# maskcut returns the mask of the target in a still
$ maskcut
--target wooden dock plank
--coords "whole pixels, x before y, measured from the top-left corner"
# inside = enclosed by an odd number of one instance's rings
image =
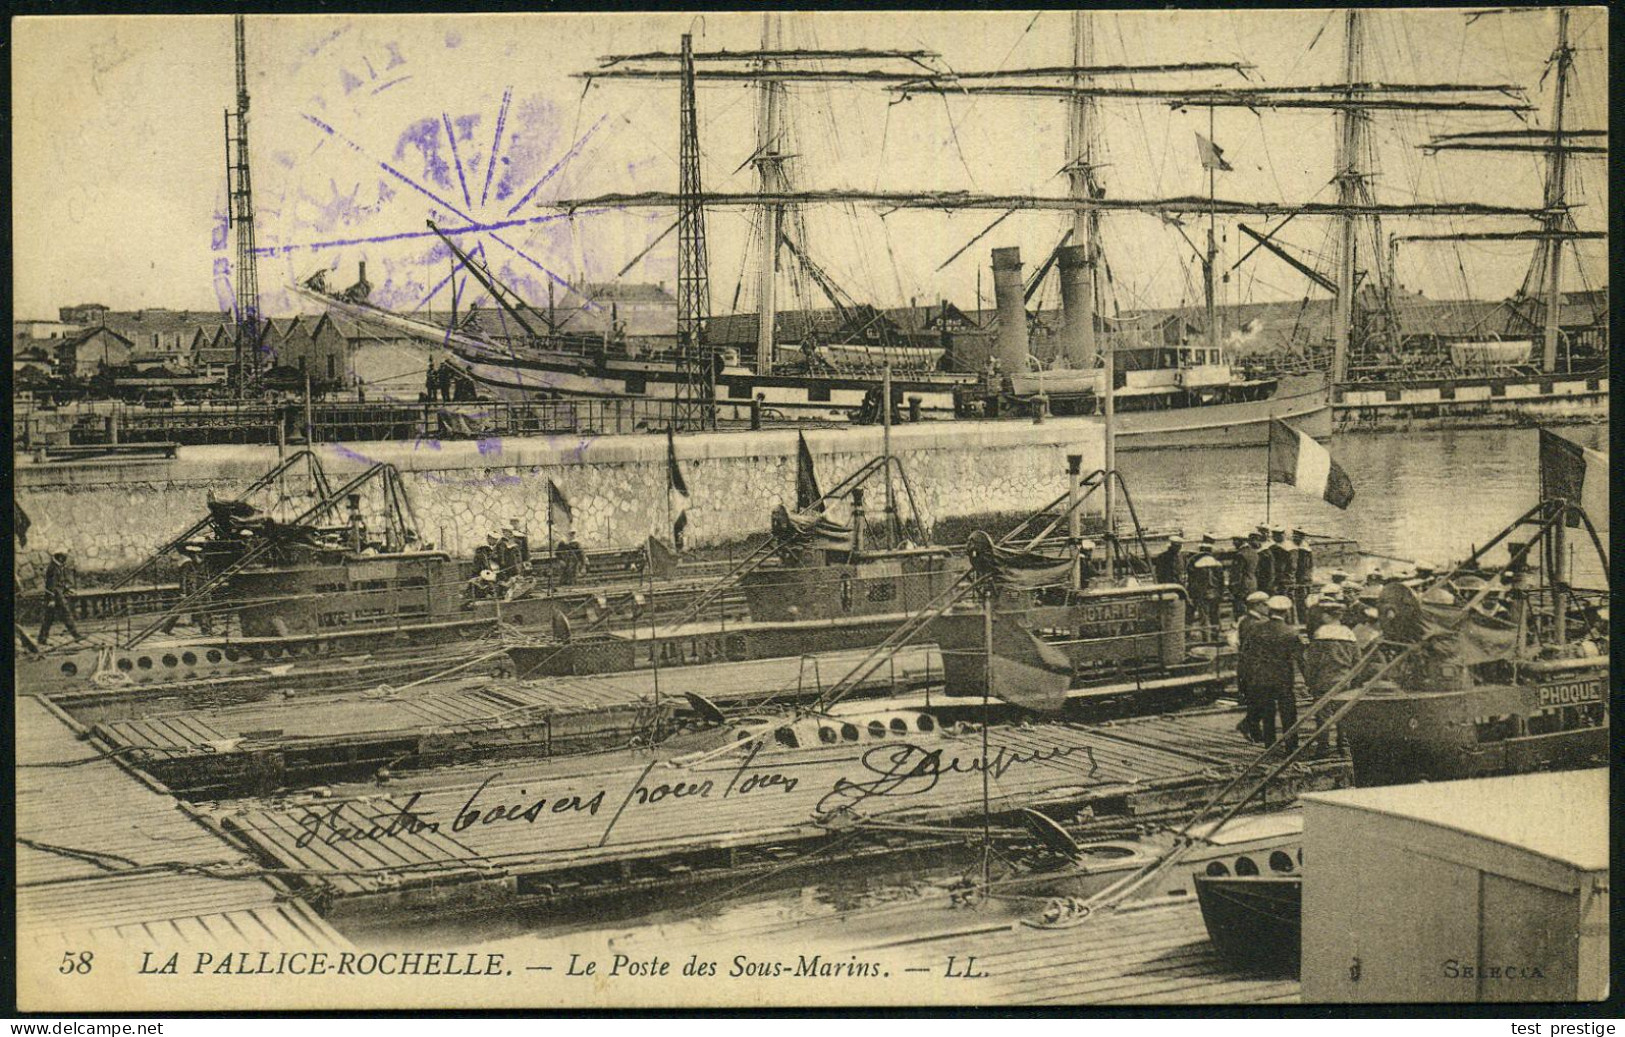
[[[297,920],[310,939],[335,948],[349,945],[301,904],[284,903],[286,892],[260,874],[248,856],[184,811],[175,800],[142,780],[85,740],[42,700],[24,696],[16,701],[16,923],[20,938],[50,943],[89,937],[100,939],[184,939],[196,935],[195,925],[216,924],[205,920],[256,911]]]
[[[1248,1004],[1296,1001],[1300,985],[1293,979],[1251,975],[1233,968],[1214,953],[1194,897],[1145,904],[1121,911],[1103,911],[1068,929],[1041,930],[1023,926],[983,927],[936,935],[912,944],[917,953],[937,957],[975,955],[977,968],[990,974],[976,986],[981,1003],[1083,1005],[1144,1004]],[[858,939],[844,942],[853,950],[873,950],[888,942]],[[861,917],[848,922],[851,930],[861,932]]]

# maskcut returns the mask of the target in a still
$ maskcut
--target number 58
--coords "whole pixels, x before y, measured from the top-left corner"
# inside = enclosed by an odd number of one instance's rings
[[[58,973],[65,975],[72,974],[89,974],[92,970],[93,952],[89,951],[76,952],[66,951]]]

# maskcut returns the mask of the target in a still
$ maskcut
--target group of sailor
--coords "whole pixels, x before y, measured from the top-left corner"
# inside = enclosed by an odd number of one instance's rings
[[[528,536],[522,529],[520,521],[516,519],[503,528],[488,534],[485,543],[476,548],[474,553],[475,575],[470,582],[474,597],[510,600],[532,589],[536,585]],[[572,532],[567,532],[563,540],[553,546],[552,575],[562,585],[572,584],[587,570],[588,560],[586,554]]]
[[[1166,548],[1152,559],[1153,574],[1157,582],[1183,585],[1190,596],[1194,619],[1216,640],[1220,629],[1221,604],[1228,595],[1234,616],[1241,616],[1251,595],[1261,592],[1267,597],[1279,595],[1289,600],[1294,615],[1302,616],[1314,591],[1314,553],[1303,530],[1293,528],[1289,537],[1285,527],[1261,525],[1245,536],[1232,538],[1233,548],[1227,561],[1217,555],[1218,538],[1212,532],[1203,535],[1193,556],[1183,554],[1184,539],[1176,535],[1169,536]]]
[[[529,583],[530,557],[528,537],[522,530],[518,520],[512,520],[508,526],[488,534],[485,543],[475,548],[474,561],[476,574],[470,582],[474,597],[512,599]]]
[[[1278,717],[1282,734],[1292,728],[1298,717],[1294,688],[1295,672],[1301,674],[1310,698],[1319,700],[1354,668],[1368,645],[1379,637],[1378,611],[1367,603],[1368,587],[1349,581],[1345,573],[1337,572],[1331,582],[1306,598],[1301,623],[1292,622],[1295,606],[1289,596],[1255,591],[1249,595],[1236,629],[1238,698],[1247,711],[1236,727],[1249,740],[1269,745],[1276,741]],[[1285,737],[1288,752],[1297,750],[1296,734]]]

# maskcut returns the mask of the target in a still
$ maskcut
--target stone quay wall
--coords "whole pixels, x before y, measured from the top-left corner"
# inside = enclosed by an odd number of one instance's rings
[[[589,550],[637,546],[652,534],[669,541],[667,443],[665,435],[642,435],[323,444],[316,448],[333,489],[378,461],[399,469],[423,537],[466,558],[490,531],[517,519],[535,544],[545,541],[549,478],[557,484],[571,504],[578,540]],[[18,578],[25,587],[49,550],[68,549],[86,575],[132,567],[205,513],[205,494],[234,499],[278,462],[277,449],[269,446],[182,446],[173,461],[35,466],[21,457],[15,470],[16,496],[32,523]],[[931,422],[893,427],[891,441],[927,529],[942,520],[1026,513],[1064,492],[1066,455],[1081,454],[1085,472],[1101,466],[1103,430],[1096,418],[1067,418],[1044,422]],[[685,541],[690,548],[734,544],[767,530],[774,506],[795,504],[798,433],[794,430],[678,434],[674,449],[691,495]],[[877,426],[806,430],[821,487],[827,489],[882,451],[882,431]],[[878,483],[870,483],[866,507],[877,516],[885,505]],[[288,475],[290,485],[304,482],[298,465]],[[907,514],[906,499],[898,484],[899,509]]]

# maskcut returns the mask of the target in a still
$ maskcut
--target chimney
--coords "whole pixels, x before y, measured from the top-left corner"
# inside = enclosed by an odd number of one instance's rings
[[[1064,319],[1064,326],[1060,337],[1062,349],[1070,367],[1081,370],[1093,366],[1095,351],[1094,319],[1091,274],[1092,266],[1083,246],[1072,245],[1060,248],[1057,253]]]
[[[992,249],[992,262],[995,298],[999,322],[995,350],[1000,365],[1006,374],[1026,371],[1029,348],[1020,249],[1012,247]]]
[[[364,283],[366,282],[366,264],[365,260],[359,260],[359,266],[358,281]]]

